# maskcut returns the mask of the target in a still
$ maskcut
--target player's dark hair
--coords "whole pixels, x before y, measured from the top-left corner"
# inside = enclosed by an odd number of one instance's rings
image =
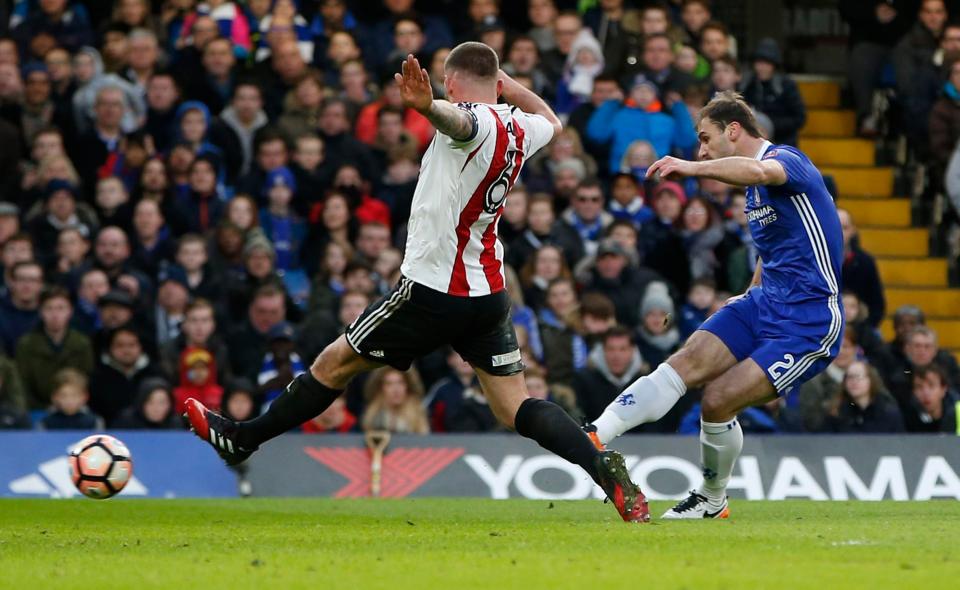
[[[705,119],[712,121],[723,129],[733,122],[737,123],[751,136],[757,138],[763,137],[755,117],[751,109],[740,94],[733,91],[727,90],[716,94],[700,111],[697,122],[698,126]]]
[[[609,340],[615,338],[627,338],[631,345],[634,344],[634,340],[632,331],[625,327],[620,325],[615,325],[604,333],[602,338],[602,342],[605,346]]]
[[[445,69],[463,72],[480,79],[496,79],[500,68],[499,59],[495,51],[487,45],[477,42],[465,42],[453,48],[447,57],[444,65]]]

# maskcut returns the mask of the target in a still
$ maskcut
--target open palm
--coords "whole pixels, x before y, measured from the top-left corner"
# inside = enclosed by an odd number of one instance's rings
[[[395,78],[399,86],[404,104],[422,113],[428,112],[433,100],[433,92],[427,71],[421,67],[417,59],[411,53],[402,64],[400,73],[395,74]]]

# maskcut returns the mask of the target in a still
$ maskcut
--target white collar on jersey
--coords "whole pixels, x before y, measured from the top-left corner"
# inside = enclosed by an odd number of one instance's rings
[[[764,140],[762,144],[754,158],[755,159],[760,161],[767,150],[772,144],[769,140]]]

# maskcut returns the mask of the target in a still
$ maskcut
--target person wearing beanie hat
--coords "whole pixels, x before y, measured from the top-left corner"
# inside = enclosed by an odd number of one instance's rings
[[[623,102],[616,99],[609,100],[600,105],[589,120],[586,131],[588,139],[594,142],[610,146],[609,169],[611,174],[619,173],[624,155],[629,145],[637,140],[644,139],[652,144],[658,157],[673,153],[678,150],[690,150],[698,143],[690,113],[682,100],[665,105],[661,102],[659,87],[654,80],[640,73],[633,80],[628,98]]]
[[[751,57],[751,71],[747,72],[741,84],[744,100],[769,119],[773,127],[772,142],[779,144],[796,145],[799,131],[806,122],[806,113],[805,106],[797,85],[791,77],[777,70],[782,64],[781,50],[773,38],[763,38],[758,43]]]
[[[285,165],[268,171],[262,192],[262,196],[268,205],[259,212],[260,224],[266,237],[272,244],[276,254],[276,268],[284,273],[301,269],[299,254],[307,235],[307,224],[292,210],[291,203],[296,190],[296,183],[293,173]]]
[[[139,386],[137,395],[131,406],[122,412],[113,426],[118,429],[143,430],[174,430],[182,428],[179,415],[175,411],[175,401],[170,383],[164,377],[146,377]]]
[[[188,347],[181,353],[179,371],[179,385],[174,389],[175,409],[177,415],[183,414],[185,401],[189,398],[194,398],[200,400],[209,407],[219,408],[223,394],[223,389],[217,382],[217,370],[215,361],[211,353],[204,348],[194,347]]]

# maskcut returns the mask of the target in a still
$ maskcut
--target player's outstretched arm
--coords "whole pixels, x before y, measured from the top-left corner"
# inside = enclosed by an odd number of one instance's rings
[[[517,107],[526,113],[533,114],[538,114],[546,118],[554,128],[554,137],[562,131],[562,123],[559,118],[547,103],[539,96],[511,78],[502,69],[498,75],[503,84],[501,95],[506,102]]]
[[[668,156],[657,160],[647,171],[647,179],[659,172],[662,177],[669,179],[678,179],[689,176],[712,178],[728,184],[741,186],[762,185],[781,185],[787,183],[787,175],[782,165],[775,160],[758,160],[751,158],[736,156],[704,161],[688,161]]]
[[[401,72],[395,75],[405,105],[416,110],[425,116],[437,130],[455,140],[462,141],[470,139],[476,131],[476,121],[472,115],[445,100],[435,100],[427,71],[421,67],[417,59],[413,55],[409,55],[401,67]]]

